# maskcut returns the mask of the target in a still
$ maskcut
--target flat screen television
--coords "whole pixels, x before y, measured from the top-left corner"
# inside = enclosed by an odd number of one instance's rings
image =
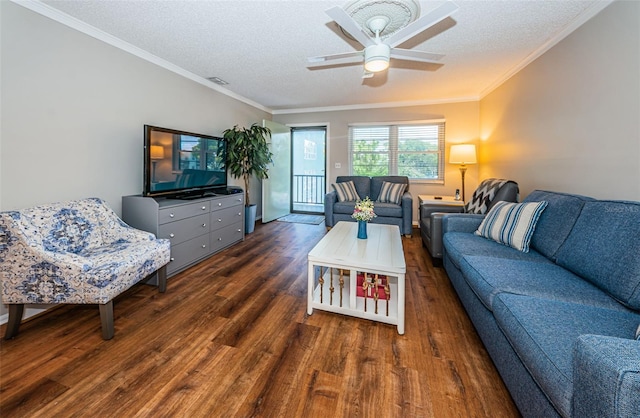
[[[144,125],[144,179],[143,196],[160,196],[180,198],[185,198],[202,196],[208,193],[227,193],[226,142],[223,138],[212,136],[181,131],[153,126]]]

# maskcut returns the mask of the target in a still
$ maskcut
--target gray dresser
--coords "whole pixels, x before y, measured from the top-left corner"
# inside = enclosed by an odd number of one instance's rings
[[[167,275],[171,276],[227,247],[244,239],[244,193],[209,197],[190,200],[144,197],[140,195],[122,196],[122,219],[128,224],[136,228],[154,233],[159,238],[165,238],[171,240],[171,260],[167,268]]]

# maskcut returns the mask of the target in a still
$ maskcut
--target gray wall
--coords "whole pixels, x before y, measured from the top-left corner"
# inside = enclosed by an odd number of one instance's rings
[[[223,130],[236,124],[245,125],[271,118],[269,114],[139,58],[13,3],[0,0],[1,46],[0,76],[1,98],[0,156],[0,210],[13,210],[44,203],[95,196],[105,199],[116,212],[121,213],[121,195],[142,193],[142,159],[143,125],[148,124],[219,136]],[[0,316],[7,311],[0,305]]]
[[[613,3],[550,50],[495,90],[481,101],[481,147],[480,174],[482,178],[494,176],[518,179],[523,197],[534,189],[544,189],[588,195],[598,198],[640,200],[640,2],[618,1]]]

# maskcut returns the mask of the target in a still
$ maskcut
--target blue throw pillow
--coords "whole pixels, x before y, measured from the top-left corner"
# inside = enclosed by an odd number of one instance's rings
[[[529,244],[537,222],[541,214],[547,205],[547,201],[528,203],[511,203],[500,201],[491,209],[480,225],[475,234],[495,241],[526,253],[529,251]]]

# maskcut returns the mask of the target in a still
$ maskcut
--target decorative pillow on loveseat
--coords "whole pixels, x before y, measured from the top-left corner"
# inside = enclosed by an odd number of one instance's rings
[[[407,185],[402,183],[394,183],[383,181],[381,189],[377,201],[381,203],[389,203],[400,204],[403,195]]]
[[[640,341],[640,324],[639,324],[635,334],[635,339],[639,341]]]
[[[355,201],[360,200],[360,198],[357,192],[353,181],[348,181],[346,182],[336,183],[332,185],[335,191],[339,202],[351,201]]]
[[[547,201],[526,203],[511,203],[500,201],[491,209],[476,231],[475,234],[495,241],[502,244],[509,246],[525,253],[529,251],[529,246],[537,221],[547,205]]]

